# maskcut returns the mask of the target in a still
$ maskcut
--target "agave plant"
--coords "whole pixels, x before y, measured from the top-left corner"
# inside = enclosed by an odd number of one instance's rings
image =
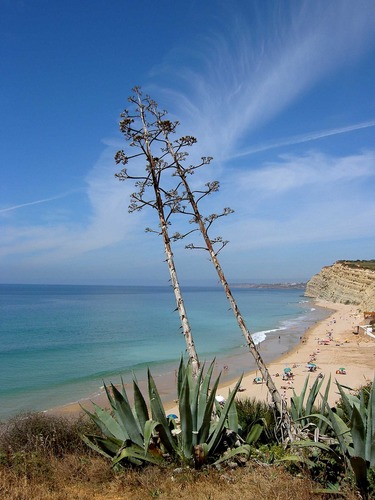
[[[133,382],[135,406],[131,408],[123,382],[121,393],[112,383],[110,389],[104,385],[111,409],[104,409],[93,403],[94,413],[83,408],[100,431],[100,435],[86,434],[81,438],[93,449],[106,457],[111,459],[114,466],[121,463],[127,462],[140,466],[143,462],[160,463],[163,459],[164,447],[156,443],[154,438],[157,426],[163,425],[150,419],[146,403],[136,381]],[[166,441],[166,451],[169,443]]]
[[[237,434],[238,428],[238,420],[234,400],[241,382],[241,378],[218,413],[214,411],[215,399],[220,377],[219,375],[210,390],[214,361],[210,366],[207,373],[203,375],[204,366],[200,370],[196,379],[192,375],[191,364],[185,365],[181,359],[178,373],[177,384],[180,418],[179,424],[172,418],[167,417],[154,380],[148,370],[148,389],[149,403],[148,407],[136,381],[133,381],[134,397],[134,406],[131,407],[123,382],[121,392],[112,383],[109,389],[105,384],[105,389],[111,410],[104,409],[95,404],[93,412],[83,409],[95,423],[102,435],[87,435],[81,436],[89,446],[103,455],[111,459],[114,466],[121,466],[127,463],[138,465],[145,463],[160,463],[167,458],[197,467],[209,461],[219,462],[241,453],[249,454],[249,446],[243,443]],[[234,448],[228,445],[228,431],[236,436]]]
[[[296,421],[300,421],[305,425],[313,420],[320,422],[316,427],[316,431],[321,431],[314,433],[314,440],[306,440],[293,443],[294,447],[303,447],[320,449],[334,454],[338,461],[346,460],[355,475],[356,483],[364,499],[368,498],[368,470],[375,467],[375,377],[371,387],[367,405],[365,404],[364,391],[362,390],[358,396],[346,393],[343,386],[336,380],[336,384],[340,392],[343,404],[349,417],[349,423],[345,422],[342,417],[342,412],[340,408],[329,408],[328,399],[329,383],[327,386],[320,409],[320,413],[311,413],[313,404],[321,386],[314,384],[309,395],[307,405],[303,406],[303,397],[292,399],[292,409],[295,413]],[[303,396],[307,385],[306,383],[302,392]]]
[[[184,461],[190,462],[193,457],[195,466],[200,466],[218,453],[223,442],[227,442],[227,448],[220,458],[214,463],[216,463],[242,453],[249,455],[250,449],[242,440],[238,434],[238,417],[235,402],[235,398],[241,383],[242,376],[230,393],[223,407],[218,404],[215,398],[220,378],[220,374],[215,381],[210,391],[210,384],[214,363],[212,362],[205,376],[203,376],[203,367],[199,372],[198,377],[194,380],[189,363],[186,368],[181,361],[179,369],[178,378],[179,409],[181,418],[181,432],[178,436],[180,440],[180,458]],[[232,435],[230,441],[236,445],[232,450],[228,444],[228,435]],[[214,412],[216,418],[211,418]]]
[[[322,420],[317,421],[313,413],[315,407],[323,414],[327,404],[331,381],[331,378],[329,377],[325,391],[322,397],[320,404],[317,401],[318,396],[324,380],[324,377],[320,378],[316,378],[311,388],[307,391],[309,379],[307,375],[304,385],[300,394],[298,396],[293,390],[293,395],[291,399],[291,415],[294,422],[298,424],[303,428],[312,424],[318,428],[323,433],[325,432],[327,424]]]
[[[344,387],[336,381],[337,386],[340,392],[342,400],[350,416],[350,420],[348,425],[335,413],[328,407],[331,424],[339,442],[341,450],[349,462],[356,478],[356,483],[364,498],[368,498],[368,470],[375,467],[375,377],[374,377],[369,396],[367,406],[364,401],[364,390],[360,392],[359,397],[345,393]]]

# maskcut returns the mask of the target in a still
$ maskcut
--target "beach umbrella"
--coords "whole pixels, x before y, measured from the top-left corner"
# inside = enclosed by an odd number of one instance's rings
[[[178,416],[174,414],[169,414],[168,413],[167,418],[177,420],[178,418]]]
[[[291,368],[290,367],[286,367],[285,369],[284,367],[284,373],[288,373],[291,372]]]
[[[342,367],[338,369],[341,371],[345,371],[345,368]]]
[[[317,367],[316,366],[316,364],[312,363],[308,363],[307,366],[309,368]]]

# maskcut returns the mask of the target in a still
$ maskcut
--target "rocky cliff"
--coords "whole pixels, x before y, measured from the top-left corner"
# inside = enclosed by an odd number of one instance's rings
[[[351,304],[356,305],[363,311],[375,311],[375,271],[341,262],[336,262],[334,265],[325,267],[307,283],[305,295],[308,297],[317,298],[334,302]]]

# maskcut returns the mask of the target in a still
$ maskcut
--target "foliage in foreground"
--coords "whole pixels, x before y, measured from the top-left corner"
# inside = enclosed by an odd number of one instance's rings
[[[269,444],[276,443],[276,423],[275,412],[268,403],[251,398],[236,399],[236,406],[238,417],[240,435],[250,444],[257,443],[257,445],[262,444]],[[250,439],[252,435],[254,438]]]
[[[181,359],[178,372],[177,389],[179,405],[180,421],[178,425],[175,416],[167,417],[153,377],[148,371],[148,405],[135,379],[133,383],[134,391],[134,408],[130,405],[127,393],[123,384],[120,392],[112,383],[111,388],[105,387],[111,410],[106,410],[94,404],[94,412],[85,411],[100,430],[100,434],[86,434],[81,437],[89,446],[111,460],[114,466],[122,466],[126,464],[141,465],[145,463],[161,464],[167,459],[173,462],[193,466],[197,468],[208,462],[218,463],[240,454],[249,455],[249,445],[244,443],[238,434],[238,418],[234,401],[241,381],[240,379],[221,409],[215,398],[220,376],[216,380],[211,389],[210,385],[214,362],[210,366],[207,373],[203,375],[204,366],[200,369],[197,379],[193,377],[190,363],[186,367]]]
[[[305,432],[306,439],[292,444],[293,447],[309,450],[302,455],[288,457],[289,460],[302,461],[310,470],[315,471],[325,465],[325,470],[330,469],[336,472],[337,480],[348,471],[354,476],[357,487],[363,499],[370,498],[375,491],[374,477],[375,461],[375,380],[368,386],[361,389],[358,394],[348,393],[344,389],[351,389],[341,385],[336,381],[341,397],[341,402],[335,408],[331,408],[328,403],[328,395],[330,388],[330,380],[329,380],[320,405],[317,410],[313,411],[323,380],[317,379],[307,395],[307,380],[300,395],[293,394],[292,403],[292,411],[295,421],[300,423],[301,427]],[[307,396],[306,405],[304,402],[305,396]],[[339,487],[339,480],[335,486]]]
[[[274,437],[263,432],[256,445],[252,444],[249,460],[240,467],[232,460],[212,468],[204,465],[199,472],[186,466],[178,467],[174,464],[138,468],[126,467],[116,472],[110,461],[91,451],[80,438],[79,434],[95,432],[96,427],[87,417],[76,420],[42,414],[22,415],[1,426],[0,437],[0,494],[1,498],[55,499],[64,497],[81,499],[131,497],[135,499],[159,496],[165,498],[230,498],[240,495],[266,498],[325,498],[328,493],[334,498],[358,499],[354,489],[354,474],[350,472],[350,455],[344,455],[334,428],[328,422],[330,418],[327,407],[324,412],[317,400],[322,398],[315,386],[311,416],[306,413],[306,403],[311,394],[306,387],[304,393],[297,396],[303,403],[300,407],[306,435],[306,445],[286,449],[275,442]],[[373,404],[373,383],[356,394],[346,395],[332,411],[343,421],[349,431],[341,435],[349,447],[354,449],[354,441],[350,438],[354,424],[353,407],[365,406],[368,418],[369,403]],[[269,420],[273,414],[270,408],[250,400],[236,403],[238,423],[246,435],[246,422],[251,424],[262,419]],[[375,478],[374,467],[367,469],[368,491],[362,494],[362,498],[371,498],[374,493]],[[320,421],[326,425],[325,434],[316,431]],[[344,412],[339,408],[346,404],[349,410]],[[370,416],[366,422],[367,427],[374,419]],[[320,482],[320,487],[310,479]]]
[[[280,466],[263,466],[251,461],[242,467],[233,468],[226,467],[219,470],[211,468],[199,470],[184,468],[147,466],[142,468],[127,468],[118,472],[113,470],[109,461],[99,455],[88,458],[77,453],[58,458],[46,456],[43,464],[34,465],[29,462],[18,468],[0,465],[0,497],[5,499],[32,500],[53,500],[70,499],[91,500],[96,499],[117,500],[121,498],[130,498],[134,500],[144,500],[150,498],[175,499],[210,499],[220,500],[238,498],[260,498],[264,500],[289,500],[294,497],[300,500],[312,499],[311,491],[317,486],[307,477],[293,476]],[[347,500],[354,500],[356,496],[348,491]],[[323,497],[313,495],[318,500]]]

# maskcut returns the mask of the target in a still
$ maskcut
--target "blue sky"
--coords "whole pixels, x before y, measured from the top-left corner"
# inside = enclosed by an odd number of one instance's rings
[[[180,133],[194,135],[198,140],[191,157],[214,156],[213,163],[193,179],[197,184],[219,179],[222,187],[203,208],[211,213],[229,205],[236,213],[219,221],[215,231],[231,242],[221,254],[221,262],[229,282],[307,280],[322,267],[341,259],[375,259],[375,4],[372,0],[342,1],[237,1],[183,2],[168,0],[144,2],[89,0],[0,0],[0,118],[0,283],[168,284],[161,238],[144,232],[145,227],[157,225],[156,214],[147,210],[131,215],[127,209],[133,185],[115,180],[114,152],[125,146],[117,124],[132,87],[139,85],[176,119],[181,122]],[[205,253],[184,249],[186,241],[173,247],[181,283],[213,284],[218,281]]]

